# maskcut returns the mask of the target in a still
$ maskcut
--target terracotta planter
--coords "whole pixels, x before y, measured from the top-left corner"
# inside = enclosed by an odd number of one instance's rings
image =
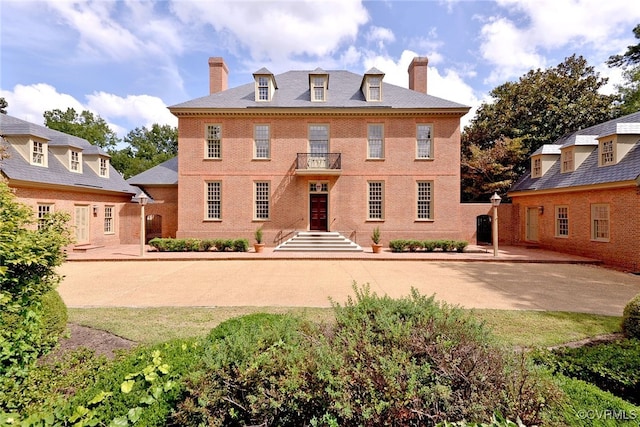
[[[265,244],[261,243],[254,243],[254,249],[256,253],[262,253],[264,248]]]
[[[373,253],[380,253],[382,249],[383,245],[381,244],[371,244]]]

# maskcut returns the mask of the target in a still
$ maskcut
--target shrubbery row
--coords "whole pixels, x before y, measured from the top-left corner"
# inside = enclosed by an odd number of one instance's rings
[[[389,241],[389,247],[392,252],[405,252],[407,251],[412,252],[421,251],[432,252],[436,250],[440,250],[444,252],[448,252],[452,251],[461,252],[468,246],[468,242],[464,241],[448,240],[423,240],[425,241],[409,239],[397,239]]]
[[[204,252],[212,250],[220,251],[247,252],[249,248],[249,243],[247,239],[198,239],[192,238],[184,239],[162,238],[155,238],[149,241],[149,245],[160,252]]]

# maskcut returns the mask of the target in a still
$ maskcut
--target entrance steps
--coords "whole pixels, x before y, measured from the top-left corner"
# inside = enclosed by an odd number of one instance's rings
[[[363,252],[363,249],[357,244],[348,239],[337,232],[325,232],[306,231],[299,232],[293,237],[276,247],[273,251],[291,251],[322,252]]]

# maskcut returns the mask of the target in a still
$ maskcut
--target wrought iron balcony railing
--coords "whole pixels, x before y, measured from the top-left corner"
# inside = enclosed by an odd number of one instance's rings
[[[337,171],[341,170],[341,153],[297,153],[296,169],[300,171]]]

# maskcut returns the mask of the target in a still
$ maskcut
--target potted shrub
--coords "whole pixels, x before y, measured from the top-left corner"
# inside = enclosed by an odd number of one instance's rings
[[[262,252],[265,245],[262,243],[263,237],[263,232],[262,227],[258,227],[260,228],[257,228],[254,234],[254,236],[256,243],[254,243],[254,249],[256,253],[260,253]]]
[[[382,244],[380,244],[380,237],[381,239],[379,227],[375,227],[371,235],[372,245],[372,249],[373,253],[380,253],[382,248]]]

